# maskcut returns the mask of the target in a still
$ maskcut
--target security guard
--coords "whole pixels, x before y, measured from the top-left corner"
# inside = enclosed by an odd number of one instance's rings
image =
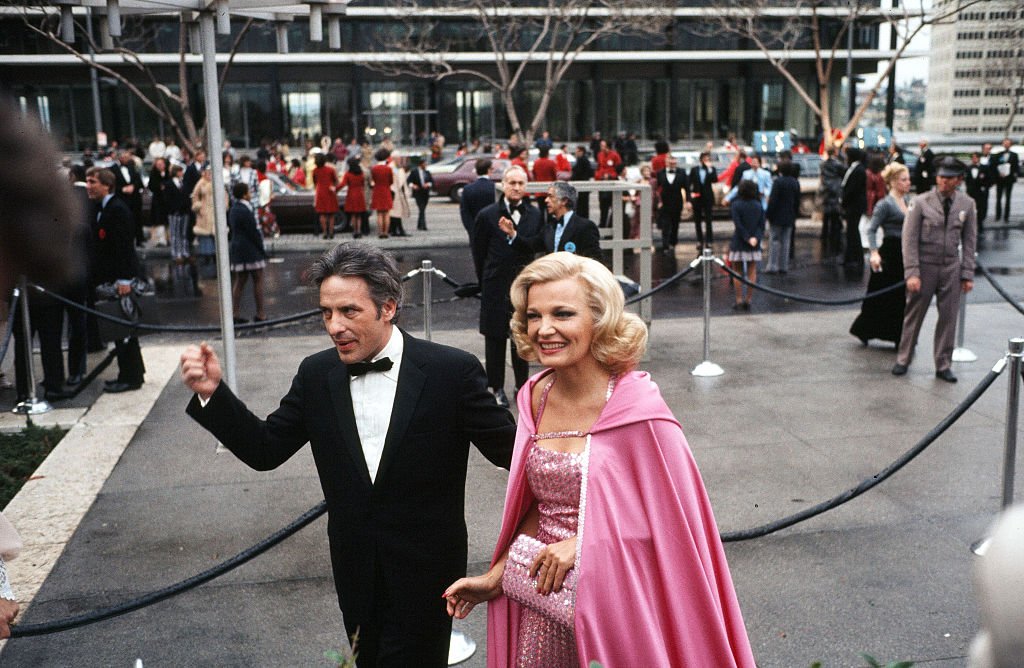
[[[943,381],[954,383],[957,379],[950,369],[961,292],[968,293],[973,287],[977,230],[977,214],[974,200],[958,189],[963,180],[966,165],[951,156],[937,160],[937,186],[929,192],[919,195],[912,201],[903,226],[902,245],[907,297],[902,334],[892,372],[897,377],[906,374],[926,312],[933,295],[937,298],[938,317],[934,342],[935,376]]]

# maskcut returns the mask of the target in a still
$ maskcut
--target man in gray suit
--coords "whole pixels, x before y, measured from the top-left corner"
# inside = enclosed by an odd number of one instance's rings
[[[898,347],[896,364],[892,368],[893,375],[901,376],[907,373],[923,320],[933,295],[937,301],[938,315],[934,343],[935,376],[943,381],[954,383],[958,380],[950,369],[961,292],[968,293],[973,287],[977,230],[977,215],[974,200],[958,189],[963,180],[966,165],[948,155],[937,163],[936,188],[918,196],[912,201],[903,226],[902,245],[907,298],[902,334]]]

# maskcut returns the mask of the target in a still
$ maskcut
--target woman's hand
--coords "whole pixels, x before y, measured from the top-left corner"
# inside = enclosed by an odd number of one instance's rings
[[[881,270],[882,263],[880,253],[878,250],[871,250],[870,253],[869,263],[872,271],[877,272]]]
[[[753,236],[748,239],[748,245],[753,248],[756,248],[758,244],[758,238]]]
[[[575,564],[577,536],[569,539],[548,545],[539,552],[529,571],[530,575],[538,578],[537,591],[543,595],[560,591],[566,574]]]
[[[461,578],[447,588],[442,596],[446,601],[447,613],[457,619],[464,619],[476,604],[492,600],[502,593],[501,580],[503,570],[503,562],[498,564],[487,573],[481,576]]]

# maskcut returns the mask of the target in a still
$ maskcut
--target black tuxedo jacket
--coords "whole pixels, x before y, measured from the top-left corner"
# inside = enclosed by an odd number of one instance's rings
[[[480,211],[475,221],[472,245],[474,263],[477,268],[481,292],[480,332],[488,337],[508,337],[511,308],[509,291],[516,276],[533,259],[535,252],[529,244],[510,244],[506,236],[497,223],[502,216],[511,217],[503,198]],[[541,232],[541,217],[537,208],[524,202],[521,217],[517,227],[517,239],[520,234],[527,239],[538,236]]]
[[[855,224],[857,219],[867,211],[867,181],[865,162],[861,161],[849,169],[849,174],[844,176],[845,182],[842,187],[842,206],[845,214],[849,219],[853,219]]]
[[[675,214],[677,220],[683,209],[689,184],[687,176],[684,171],[676,169],[673,183],[668,182],[667,169],[658,171],[656,181],[662,207],[665,211]]]
[[[693,200],[694,205],[713,206],[715,197],[713,185],[717,182],[718,178],[717,170],[713,167],[710,168],[703,184],[701,183],[700,176],[701,166],[696,166],[691,169],[689,176],[690,187],[689,190],[692,196],[701,195]]]
[[[532,253],[549,253],[561,251],[566,251],[601,261],[600,242],[600,231],[594,222],[573,213],[560,238],[558,248],[555,248],[555,230],[557,221],[550,221],[544,225],[541,234],[528,238],[518,234],[512,245],[526,245]]]
[[[118,164],[109,169],[114,173],[116,181],[114,192],[115,196],[121,197],[128,205],[134,214],[141,210],[142,205],[144,184],[140,173],[136,168],[134,162],[130,162],[124,165]],[[122,193],[122,189],[128,184],[134,186],[133,192],[129,194]],[[128,172],[128,177],[126,180],[123,173],[122,167],[126,167]]]
[[[496,189],[493,181],[485,176],[477,179],[463,188],[460,203],[460,214],[462,223],[472,241],[475,220],[478,213],[486,207],[495,203],[495,197]]]
[[[140,267],[135,248],[135,228],[132,214],[125,202],[116,196],[111,198],[102,209],[94,208],[98,215],[94,217],[90,247],[92,254],[90,265],[92,272],[92,281],[94,285],[112,282],[120,279],[129,280],[138,277]]]
[[[985,165],[977,164],[979,165],[968,165],[965,174],[965,182],[967,194],[974,198],[983,197],[988,195],[992,182],[989,167]],[[977,170],[975,175],[974,170]]]
[[[409,172],[408,179],[408,184],[419,186],[426,186],[412,191],[415,199],[420,200],[425,200],[430,198],[430,188],[433,184],[433,180],[432,176],[428,170],[424,169],[424,177],[421,183],[421,181],[418,168],[411,168]]]
[[[379,626],[378,606],[391,605],[389,614],[401,616],[401,623],[438,625],[446,615],[440,596],[447,586],[467,572],[467,532],[464,516],[464,494],[470,441],[493,463],[506,469],[510,466],[515,427],[511,413],[495,404],[479,361],[469,353],[411,337],[403,332],[405,345],[391,419],[375,483],[371,481],[355,423],[347,368],[333,348],[304,358],[281,405],[264,420],[259,419],[222,382],[204,408],[194,396],[185,411],[251,468],[268,471],[281,465],[308,442],[311,447],[328,509],[328,533],[335,585],[347,630]]]

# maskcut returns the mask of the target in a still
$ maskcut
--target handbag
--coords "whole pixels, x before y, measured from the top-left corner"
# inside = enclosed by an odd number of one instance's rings
[[[571,630],[574,626],[577,575],[575,568],[568,570],[560,591],[542,595],[537,590],[537,577],[531,577],[529,571],[537,555],[546,545],[542,542],[525,534],[519,534],[511,545],[502,578],[502,587],[505,595],[522,605]]]

